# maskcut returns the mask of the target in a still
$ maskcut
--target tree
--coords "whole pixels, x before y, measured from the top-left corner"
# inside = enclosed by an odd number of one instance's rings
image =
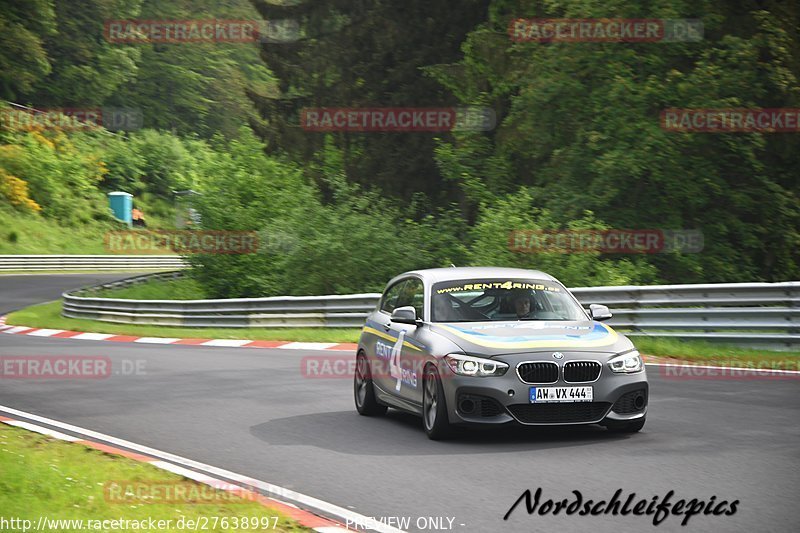
[[[186,135],[197,135],[208,139],[218,132],[229,138],[237,135],[242,126],[257,120],[255,108],[247,96],[247,91],[266,92],[274,80],[268,69],[259,59],[257,43],[192,42],[174,43],[155,42],[148,44],[136,44],[141,51],[140,66],[136,78],[120,87],[109,101],[111,105],[136,108],[142,111],[144,123],[149,127],[174,131]],[[147,20],[195,20],[214,19],[255,21],[257,14],[247,0],[235,0],[222,5],[218,3],[198,0],[181,0],[167,3],[155,0],[145,0],[140,17]]]
[[[51,72],[51,65],[42,39],[55,33],[55,13],[51,0],[32,0],[24,4],[11,0],[1,0],[0,5],[0,92],[0,97],[11,100],[16,100],[22,94],[29,92],[36,83]]]
[[[43,44],[52,67],[47,76],[40,79],[25,97],[37,107],[100,107],[116,89],[136,76],[139,51],[135,46],[124,46],[106,41],[104,37],[104,23],[110,19],[132,18],[138,15],[142,0],[54,0],[56,31],[45,34]]]
[[[675,282],[776,280],[793,279],[800,273],[797,229],[800,225],[797,169],[800,149],[796,135],[751,133],[676,133],[660,128],[659,113],[664,108],[798,107],[798,78],[797,46],[798,9],[767,2],[767,9],[755,10],[746,2],[724,5],[709,1],[661,1],[645,4],[616,1],[599,4],[588,0],[541,2],[498,0],[492,3],[489,21],[469,35],[464,45],[465,57],[457,63],[427,69],[465,103],[479,100],[497,110],[499,128],[487,134],[462,134],[440,144],[436,157],[445,175],[466,191],[472,211],[495,194],[523,185],[535,187],[535,207],[546,209],[564,226],[590,210],[613,228],[701,229],[705,235],[705,250],[696,255],[659,255],[651,258],[663,279]],[[706,36],[700,42],[609,43],[513,43],[506,32],[511,19],[548,18],[628,17],[633,18],[703,18]]]
[[[342,151],[346,178],[352,182],[410,202],[415,192],[423,192],[440,205],[449,204],[453,191],[443,179],[431,156],[437,133],[337,133],[328,135],[302,130],[299,125],[300,111],[306,107],[448,107],[457,102],[441,85],[423,75],[421,68],[427,65],[453,61],[459,57],[459,46],[467,32],[484,19],[487,0],[469,0],[456,4],[441,1],[411,0],[398,3],[381,0],[329,0],[325,2],[280,2],[252,0],[265,20],[292,21],[299,27],[298,35],[287,42],[263,43],[262,57],[279,81],[278,91],[270,94],[250,93],[265,123],[256,128],[271,153],[286,153],[296,162],[314,161],[329,139]],[[321,174],[311,174],[329,199]]]

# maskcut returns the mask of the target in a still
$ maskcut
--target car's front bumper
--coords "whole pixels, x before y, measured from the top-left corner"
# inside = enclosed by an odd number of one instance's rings
[[[649,388],[645,370],[634,374],[614,374],[605,364],[597,381],[585,383],[566,383],[561,375],[556,383],[530,384],[521,381],[513,365],[504,376],[482,378],[456,375],[448,370],[442,380],[450,422],[459,425],[495,425],[513,423],[528,425],[551,425],[594,424],[606,422],[621,422],[638,419],[646,416],[649,397]],[[530,403],[529,391],[532,386],[560,387],[593,386],[593,401],[584,402]]]

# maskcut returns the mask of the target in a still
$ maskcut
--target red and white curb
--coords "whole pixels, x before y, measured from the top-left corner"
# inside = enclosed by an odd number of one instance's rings
[[[369,524],[367,531],[375,531],[379,533],[404,533],[403,531],[336,505],[285,488],[229,471],[118,438],[0,405],[0,422],[9,425],[46,435],[59,440],[80,444],[109,454],[123,456],[181,476],[216,489],[231,492],[247,500],[254,501],[279,512],[303,526],[321,533],[342,533],[350,531],[343,523],[358,524],[359,530],[364,531],[363,524]],[[297,505],[315,510],[328,516],[336,517],[340,522],[315,514]],[[40,424],[58,428],[80,436],[63,433]],[[264,493],[278,496],[283,499],[263,495]]]
[[[66,338],[70,339],[141,343],[146,344],[181,345],[248,348],[271,348],[301,350],[323,350],[356,352],[357,344],[353,343],[332,343],[310,342],[275,341],[224,339],[181,338],[143,337],[137,336],[108,334],[51,329],[32,328],[24,326],[13,326],[5,324],[6,316],[0,316],[0,332],[10,334],[18,334],[39,337]]]

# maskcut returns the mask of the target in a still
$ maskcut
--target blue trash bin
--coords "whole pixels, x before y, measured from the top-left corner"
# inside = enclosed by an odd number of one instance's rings
[[[130,227],[132,224],[132,201],[133,195],[125,192],[112,192],[108,194],[110,207],[112,210],[116,218],[124,222]]]

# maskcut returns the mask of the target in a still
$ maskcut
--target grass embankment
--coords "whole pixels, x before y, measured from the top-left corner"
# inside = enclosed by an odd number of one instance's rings
[[[10,314],[6,320],[9,325],[23,325],[31,327],[150,337],[268,340],[312,342],[331,342],[340,343],[357,342],[361,329],[351,328],[195,328],[118,324],[82,319],[72,319],[61,316],[61,301],[56,301],[29,307]]]
[[[113,219],[110,214],[102,220],[97,220],[87,217],[82,218],[80,213],[76,214],[78,220],[69,224],[59,220],[45,217],[39,214],[25,213],[0,205],[0,254],[17,255],[81,255],[126,254],[122,251],[108,250],[105,240],[106,232],[128,230],[126,225]],[[170,201],[147,194],[135,198],[136,206],[144,212],[150,229],[164,228],[169,229],[174,228],[175,211]],[[165,249],[163,254],[172,254],[172,251]]]
[[[103,237],[106,231],[123,228],[107,223],[89,223],[74,227],[67,227],[54,220],[35,215],[27,215],[0,207],[0,254],[32,255],[39,254],[71,254],[84,255],[109,253],[105,248]]]
[[[636,336],[631,338],[637,348],[642,354],[688,361],[703,362],[710,364],[722,366],[733,366],[764,362],[771,362],[784,364],[775,368],[799,370],[797,366],[788,365],[790,361],[800,361],[800,351],[771,351],[727,345],[722,343],[674,339],[670,338],[642,337]]]
[[[114,298],[148,300],[196,300],[209,298],[201,286],[193,279],[185,278],[176,280],[164,281],[150,281],[129,287],[99,291],[96,296],[106,298]]]
[[[0,424],[0,508],[5,521],[14,518],[30,520],[35,528],[41,516],[53,520],[83,520],[84,530],[88,529],[85,520],[171,520],[171,527],[158,531],[186,531],[178,526],[180,520],[208,520],[209,531],[223,532],[240,529],[230,527],[234,520],[255,519],[269,523],[269,527],[256,529],[283,532],[312,532],[275,511],[252,501],[245,501],[228,493],[223,493],[146,464],[123,457],[104,453],[78,444],[62,442],[42,435]],[[111,496],[110,483],[131,487],[131,481],[154,489],[157,500],[134,500],[121,503]],[[213,500],[214,504],[194,503],[189,497],[173,499],[171,503],[158,496],[158,488],[173,487],[175,482],[186,488],[185,494],[201,494],[203,503]],[[49,522],[45,531],[75,531],[77,527]],[[216,518],[219,527],[225,516],[229,527],[210,528]],[[107,528],[103,531],[114,531],[122,529]]]

